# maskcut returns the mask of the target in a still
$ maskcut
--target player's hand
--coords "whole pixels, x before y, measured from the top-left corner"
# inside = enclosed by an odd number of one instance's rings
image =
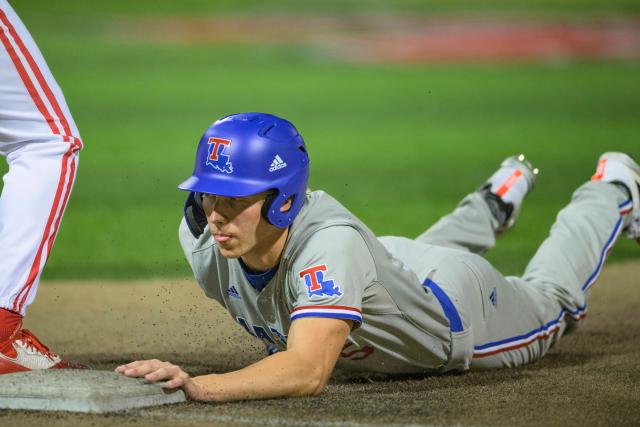
[[[188,373],[182,370],[182,368],[169,362],[165,362],[155,359],[149,360],[135,361],[124,365],[118,366],[115,371],[129,377],[141,377],[150,382],[165,381],[162,388],[171,389],[183,387],[187,393],[188,389],[191,384],[191,379]]]

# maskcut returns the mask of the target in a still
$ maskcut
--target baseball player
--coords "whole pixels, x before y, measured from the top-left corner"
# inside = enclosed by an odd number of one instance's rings
[[[0,0],[0,152],[7,160],[10,169],[5,176],[0,199],[0,374],[38,369],[70,367],[68,363],[49,350],[29,331],[22,328],[22,320],[27,307],[34,301],[41,274],[54,242],[76,175],[79,151],[83,148],[80,136],[61,92],[30,34],[6,0]]]
[[[266,343],[273,353],[257,363],[234,372],[191,377],[178,366],[156,360],[137,361],[117,367],[116,372],[153,381],[166,381],[165,388],[182,387],[193,400],[220,401],[313,395],[322,391],[336,365],[347,370],[395,374],[436,373],[458,370],[520,366],[540,359],[564,333],[586,315],[586,295],[601,271],[605,257],[622,232],[632,238],[640,238],[640,167],[629,157],[620,153],[605,153],[592,180],[578,188],[521,277],[504,277],[479,255],[494,246],[496,235],[512,228],[525,196],[533,187],[537,171],[522,157],[508,157],[481,188],[465,197],[456,209],[415,239],[399,237],[376,238],[366,225],[324,191],[307,192],[309,161],[302,137],[290,122],[269,114],[247,113],[223,117],[206,130],[198,145],[194,174],[179,186],[189,192],[179,236],[185,255],[204,294],[220,303],[243,328]],[[388,203],[381,193],[379,203]]]

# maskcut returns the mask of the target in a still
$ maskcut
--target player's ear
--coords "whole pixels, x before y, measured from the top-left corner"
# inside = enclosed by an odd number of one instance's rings
[[[280,211],[284,213],[285,212],[289,211],[291,208],[293,200],[293,197],[291,197],[281,206]]]

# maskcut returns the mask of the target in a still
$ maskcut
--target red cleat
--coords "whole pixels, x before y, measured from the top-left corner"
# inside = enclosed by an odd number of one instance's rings
[[[52,352],[43,344],[29,331],[25,329],[17,329],[15,333],[8,339],[0,343],[0,374],[4,374],[43,369],[83,369],[87,367],[75,364],[62,360],[59,356]]]

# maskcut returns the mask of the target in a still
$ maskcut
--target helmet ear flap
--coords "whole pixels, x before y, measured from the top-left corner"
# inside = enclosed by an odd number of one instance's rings
[[[294,194],[287,197],[275,189],[273,189],[268,191],[261,209],[261,214],[266,221],[278,228],[285,228],[291,224],[294,218],[288,215],[288,214],[294,207],[295,202],[299,195]],[[285,211],[281,211],[281,209],[288,201],[291,201],[291,207]]]
[[[197,206],[201,209],[203,209],[203,193],[199,192],[194,192],[194,200]]]
[[[269,216],[269,211],[274,203],[278,195],[278,191],[273,189],[268,191],[261,209],[261,215],[267,222],[271,223]]]

